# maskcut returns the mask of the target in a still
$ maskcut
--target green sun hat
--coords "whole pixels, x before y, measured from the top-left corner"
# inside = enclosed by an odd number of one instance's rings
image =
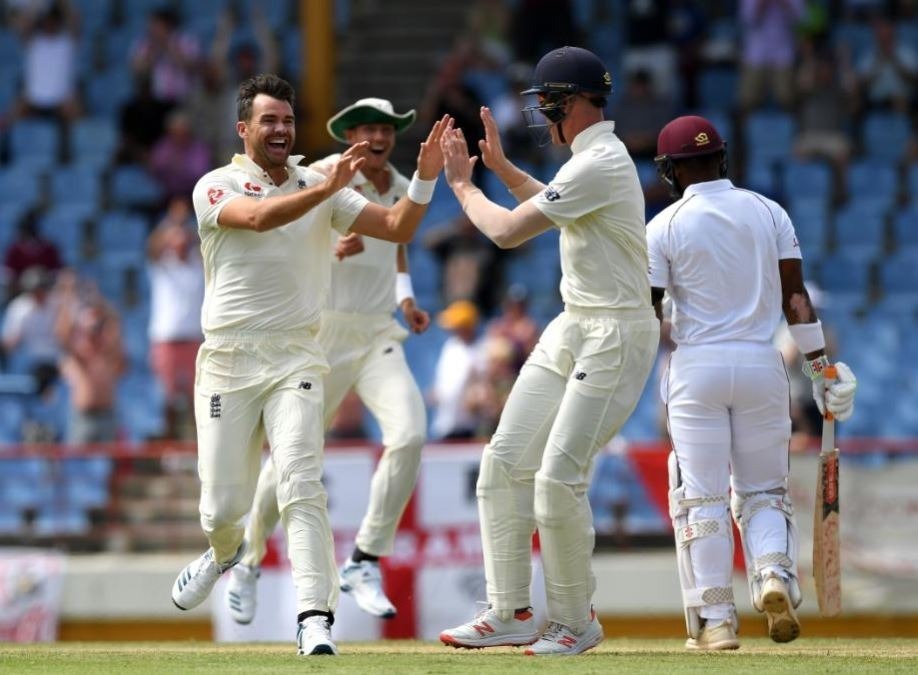
[[[347,129],[353,128],[362,124],[390,124],[394,126],[397,133],[401,133],[413,124],[417,115],[414,109],[402,114],[395,113],[392,103],[388,100],[377,98],[364,98],[345,108],[329,119],[327,123],[327,130],[333,138],[343,143],[347,143],[344,133]]]

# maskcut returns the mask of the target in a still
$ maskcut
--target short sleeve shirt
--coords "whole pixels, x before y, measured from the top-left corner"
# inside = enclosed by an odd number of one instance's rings
[[[331,284],[328,299],[327,309],[335,312],[369,314],[391,314],[396,309],[395,284],[397,244],[370,237],[363,237],[364,250],[360,253],[340,260],[332,256],[331,267]],[[351,188],[365,197],[371,202],[390,208],[406,194],[409,181],[390,164],[388,168],[390,175],[390,188],[384,193],[378,192],[373,184],[359,171],[350,182]],[[334,154],[310,166],[324,173],[339,158],[341,154]],[[333,236],[332,250],[336,242]]]
[[[572,156],[561,168],[544,191],[529,200],[560,229],[561,295],[567,305],[591,309],[614,308],[647,308],[650,304],[650,292],[647,276],[647,254],[643,194],[634,164],[624,145],[614,133],[614,122],[606,121],[592,125],[577,135],[571,144]]]
[[[347,188],[340,190],[294,221],[266,232],[221,227],[218,223],[219,212],[232,200],[244,196],[255,199],[265,199],[290,194],[323,182],[324,176],[297,164],[301,157],[291,156],[288,165],[288,180],[276,187],[266,172],[246,156],[237,154],[230,164],[210,172],[200,179],[192,193],[198,223],[205,278],[205,292],[201,323],[205,335],[218,331],[292,331],[311,327],[316,324],[326,299],[329,282],[332,229],[343,235],[366,205],[366,198]]]
[[[659,213],[649,224],[647,230],[651,286],[668,290],[673,302],[673,339],[676,344],[708,344],[726,341],[770,342],[781,317],[782,292],[778,264],[779,259],[801,259],[800,249],[790,217],[778,204],[754,192],[736,188],[729,180],[723,179],[690,185],[682,198]]]

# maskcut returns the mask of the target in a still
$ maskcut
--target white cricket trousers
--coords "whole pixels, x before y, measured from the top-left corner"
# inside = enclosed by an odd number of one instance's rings
[[[223,333],[207,337],[197,356],[195,391],[195,411],[198,436],[198,469],[201,482],[200,514],[202,527],[215,553],[215,560],[225,562],[233,557],[244,537],[243,518],[251,507],[260,468],[263,442],[267,438],[279,478],[276,491],[276,502],[287,533],[288,549],[298,601],[298,611],[335,611],[339,590],[325,490],[321,482],[323,458],[323,375],[328,368],[313,331],[281,333]]]
[[[364,552],[378,557],[391,554],[398,525],[416,483],[427,426],[426,411],[422,395],[406,361],[402,345],[407,333],[392,317],[324,312],[318,340],[330,365],[330,371],[325,377],[325,429],[330,424],[345,395],[352,387],[380,425],[384,448],[371,481],[368,507],[356,537],[356,545]],[[274,496],[275,472],[269,459],[263,467],[246,533],[249,549],[241,562],[251,566],[258,566],[266,553],[266,542],[277,522],[277,508]]]
[[[731,342],[706,345],[682,345],[675,350],[661,382],[661,396],[666,404],[670,437],[678,465],[680,484],[685,486],[685,498],[727,497],[731,485],[736,492],[753,493],[785,488],[789,469],[788,447],[791,431],[789,408],[789,383],[782,356],[772,345],[766,343]],[[692,543],[690,557],[697,587],[732,587],[732,545],[729,539],[722,537],[703,537]],[[786,553],[788,538],[787,521],[780,511],[765,508],[746,525],[746,546],[755,559],[774,552]],[[723,504],[689,508],[689,523],[707,519],[730,520],[727,505]],[[727,619],[732,606],[720,604],[700,607],[699,616],[710,619]]]
[[[587,494],[595,456],[623,425],[635,407],[654,364],[659,338],[659,323],[652,309],[591,311],[568,307],[548,325],[513,386],[497,429],[483,453],[477,489],[488,599],[494,610],[507,611],[530,606],[532,535],[538,527],[545,580],[548,619],[580,632],[589,624],[592,596],[596,586],[590,563],[595,537]]]

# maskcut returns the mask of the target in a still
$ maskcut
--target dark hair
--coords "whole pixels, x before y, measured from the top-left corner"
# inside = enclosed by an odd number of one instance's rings
[[[239,121],[247,121],[251,119],[253,102],[257,94],[264,94],[273,98],[287,102],[294,108],[295,93],[292,86],[285,80],[273,74],[259,74],[245,81],[239,87],[237,98],[237,116]]]

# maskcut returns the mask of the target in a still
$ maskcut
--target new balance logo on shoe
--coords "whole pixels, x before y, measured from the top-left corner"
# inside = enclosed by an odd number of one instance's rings
[[[478,634],[483,637],[489,633],[495,633],[494,628],[487,623],[483,622],[480,624],[476,624],[472,627],[478,632]]]
[[[577,640],[575,637],[567,635],[569,636],[560,637],[557,641],[558,644],[564,646],[569,647],[573,647],[577,644]]]

